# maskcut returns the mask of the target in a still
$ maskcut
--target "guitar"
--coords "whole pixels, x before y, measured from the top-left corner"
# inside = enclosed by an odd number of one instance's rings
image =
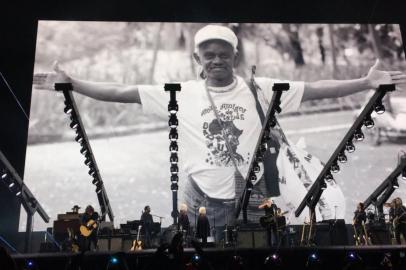
[[[399,226],[400,222],[400,220],[405,214],[406,216],[406,212],[403,212],[401,215],[397,216],[393,219],[393,228],[395,229]]]
[[[92,234],[93,230],[97,228],[97,221],[96,221],[92,219],[88,221],[86,225],[81,225],[80,227],[80,231],[81,235],[85,237],[89,237]]]
[[[140,232],[142,227],[140,224],[138,227],[137,236],[136,240],[133,241],[133,244],[130,250],[131,251],[142,250],[142,241],[140,240],[139,239]]]
[[[275,223],[276,223],[276,218],[279,216],[271,214],[273,215],[267,215],[260,217],[259,221],[261,225],[261,226],[265,228]],[[290,212],[288,211],[286,211],[280,214],[280,216],[282,216]]]

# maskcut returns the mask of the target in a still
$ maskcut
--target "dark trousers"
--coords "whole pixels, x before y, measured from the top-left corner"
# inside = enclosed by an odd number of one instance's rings
[[[399,223],[395,229],[395,236],[397,244],[400,245],[401,243],[401,234],[402,234],[405,241],[406,241],[406,223],[401,223],[403,222]]]

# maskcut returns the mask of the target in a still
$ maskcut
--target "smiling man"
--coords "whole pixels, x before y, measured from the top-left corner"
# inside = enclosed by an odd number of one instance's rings
[[[209,213],[215,216],[216,224],[221,225],[233,222],[235,202],[238,197],[238,184],[247,173],[262,126],[256,106],[256,100],[249,86],[244,79],[234,74],[234,69],[238,52],[238,40],[235,34],[227,27],[216,25],[207,25],[197,32],[194,39],[195,45],[194,57],[201,68],[200,76],[203,80],[193,80],[182,83],[182,92],[178,95],[179,111],[179,129],[180,159],[183,171],[187,174],[183,197],[188,207],[192,225],[194,222],[193,208],[204,205]],[[144,112],[167,116],[168,97],[161,85],[124,85],[116,83],[92,82],[81,80],[68,75],[56,65],[54,73],[34,76],[34,85],[39,88],[52,90],[55,82],[71,82],[75,92],[100,100],[105,101],[141,104]],[[312,82],[290,81],[290,90],[282,95],[282,112],[298,111],[301,102],[314,99],[341,97],[362,91],[377,88],[380,84],[399,83],[406,83],[406,76],[400,71],[381,71],[377,69],[378,61],[369,71],[365,77],[351,80],[327,80]],[[257,207],[265,198],[272,196],[281,208],[296,208],[306,192],[305,183],[314,180],[305,172],[299,172],[294,181],[284,171],[278,172],[279,161],[278,153],[282,143],[281,138],[276,138],[271,155],[275,155],[272,173],[268,170],[264,173],[273,177],[264,177],[262,169],[251,196],[249,214],[249,219],[257,223],[262,213]],[[269,78],[256,78],[259,103],[265,112],[272,96],[273,84],[282,81]],[[329,193],[335,200],[329,200],[328,196],[322,197],[323,205],[319,210],[323,218],[330,218],[332,211],[332,203],[345,207],[342,192],[335,183],[330,183],[333,191]],[[285,185],[286,188],[279,189],[279,185]],[[294,173],[301,168],[293,168]],[[224,213],[229,213],[227,218]]]

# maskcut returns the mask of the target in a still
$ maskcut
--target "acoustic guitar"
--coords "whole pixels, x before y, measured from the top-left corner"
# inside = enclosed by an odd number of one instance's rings
[[[86,225],[81,225],[80,227],[80,231],[81,235],[85,237],[89,237],[92,233],[97,227],[97,222],[94,220],[92,219],[88,221]]]
[[[140,240],[139,239],[140,232],[142,227],[140,224],[138,227],[137,236],[136,240],[133,241],[133,244],[130,250],[131,251],[142,250],[142,241]]]

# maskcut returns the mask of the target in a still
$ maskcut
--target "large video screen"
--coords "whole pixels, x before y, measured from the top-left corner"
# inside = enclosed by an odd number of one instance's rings
[[[257,207],[270,196],[287,218],[290,224],[300,224],[309,219],[307,209],[297,218],[294,213],[309,187],[353,123],[374,89],[364,82],[372,72],[406,70],[405,56],[399,25],[323,24],[292,24],[216,23],[234,31],[239,44],[234,48],[229,33],[215,30],[196,33],[208,24],[199,23],[40,21],[38,27],[34,73],[52,72],[57,60],[58,69],[76,80],[75,87],[90,89],[94,94],[73,92],[84,125],[115,217],[115,226],[140,218],[145,206],[149,204],[155,222],[161,221],[163,228],[173,223],[168,116],[169,94],[164,91],[163,83],[181,82],[182,89],[177,94],[179,109],[179,183],[178,202],[187,204],[189,217],[192,221],[200,206],[205,206],[212,225],[221,226],[230,221],[235,210],[235,198],[240,196],[236,174],[247,175],[260,129],[259,112],[250,85],[252,66],[256,66],[255,80],[260,87],[257,94],[265,110],[272,93],[273,82],[289,81],[291,89],[282,95],[282,113],[276,116],[280,125],[269,151],[271,164],[261,168],[251,196],[248,219],[255,223],[264,212]],[[96,192],[74,131],[69,127],[70,119],[64,112],[64,97],[61,93],[34,86],[32,94],[28,142],[24,179],[51,218],[51,223],[47,224],[36,216],[33,229],[40,230],[51,227],[58,214],[69,212],[74,205],[81,206],[80,213],[90,204],[100,213]],[[357,203],[364,201],[397,165],[399,152],[406,149],[405,140],[395,131],[406,130],[406,87],[400,87],[385,98],[387,112],[376,116],[374,129],[364,129],[365,141],[355,143],[356,151],[347,155],[348,161],[327,185],[316,211],[317,220],[342,219],[351,222]],[[406,198],[406,182],[400,182],[400,187],[392,196]],[[25,230],[25,214],[22,210],[20,230]],[[335,87],[335,80],[353,80]],[[232,78],[229,84],[222,84],[223,77]],[[260,176],[268,169],[272,177]],[[213,42],[213,35],[219,36],[217,42]],[[96,99],[111,99],[107,102]],[[354,93],[342,97],[343,93]]]

